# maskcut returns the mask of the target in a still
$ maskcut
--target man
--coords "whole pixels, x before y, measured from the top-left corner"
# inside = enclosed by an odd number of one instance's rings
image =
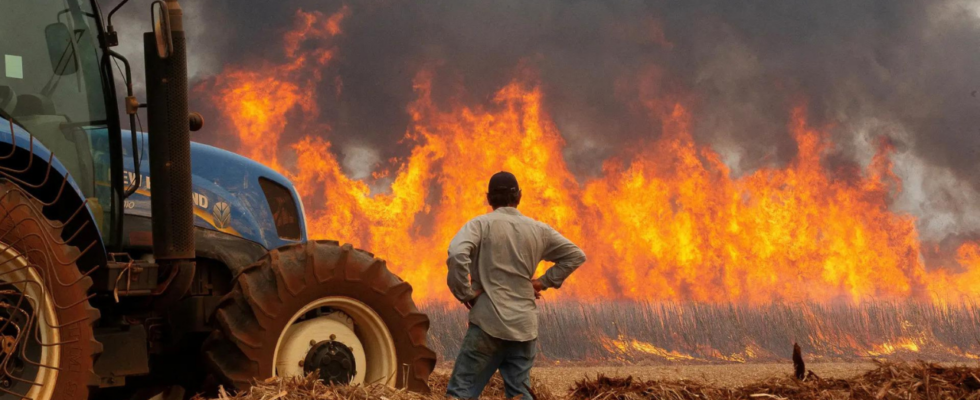
[[[476,399],[499,368],[505,384],[506,397],[511,398],[521,394],[523,399],[529,400],[530,371],[535,358],[538,332],[538,317],[535,299],[540,298],[540,292],[552,288],[558,289],[570,274],[587,260],[583,251],[548,225],[524,216],[517,210],[522,194],[515,176],[508,172],[500,172],[491,177],[486,199],[494,211],[474,218],[461,228],[450,244],[448,254],[448,286],[456,298],[469,308],[469,328],[464,339],[447,388],[447,396],[462,399]],[[539,279],[533,278],[537,265],[543,260],[556,263]]]

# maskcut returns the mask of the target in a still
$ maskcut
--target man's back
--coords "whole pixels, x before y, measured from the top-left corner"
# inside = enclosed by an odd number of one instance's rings
[[[502,171],[492,176],[488,185],[487,202],[495,211],[470,220],[456,235],[449,246],[447,283],[454,296],[470,309],[470,325],[463,340],[446,391],[448,397],[466,399],[477,398],[496,370],[500,372],[508,399],[519,395],[529,399],[530,372],[537,353],[538,317],[535,301],[539,291],[560,287],[564,280],[585,261],[585,255],[580,249],[549,226],[522,215],[516,208],[520,204],[522,193],[515,175]],[[540,279],[533,279],[536,267],[542,261],[556,262]]]
[[[480,327],[488,334],[499,339],[515,341],[527,341],[535,339],[538,334],[537,310],[532,279],[537,266],[542,261],[552,261],[557,263],[541,279],[545,288],[558,287],[571,272],[585,261],[585,255],[580,249],[549,226],[522,215],[515,207],[500,207],[493,212],[476,217],[464,226],[450,244],[448,264],[450,269],[449,286],[458,299],[464,300],[473,293],[482,291],[485,295],[478,298],[470,312],[470,322]],[[469,283],[466,272],[473,276],[472,287],[467,287]]]

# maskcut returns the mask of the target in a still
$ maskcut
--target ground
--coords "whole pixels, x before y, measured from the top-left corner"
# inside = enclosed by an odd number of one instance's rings
[[[554,393],[564,393],[577,381],[585,377],[594,378],[600,374],[612,377],[621,377],[632,376],[641,380],[668,379],[674,380],[687,379],[716,386],[735,387],[775,377],[788,377],[792,372],[792,364],[788,363],[768,364],[685,365],[629,366],[545,366],[535,367],[532,373],[533,378],[546,386]],[[850,378],[871,370],[876,366],[872,363],[811,363],[806,366],[819,376],[825,378]],[[451,366],[441,366],[434,372],[447,375],[451,372]]]
[[[537,400],[659,399],[694,400],[714,399],[725,400],[754,400],[760,398],[786,400],[871,400],[894,399],[922,400],[943,399],[980,399],[980,363],[935,364],[918,361],[878,361],[878,363],[811,363],[809,375],[803,381],[791,377],[789,363],[769,364],[754,364],[643,366],[580,365],[576,366],[542,366],[535,369],[533,391]],[[248,392],[233,396],[219,391],[217,398],[221,400],[302,400],[325,399],[366,400],[384,399],[395,400],[443,400],[448,377],[449,368],[439,368],[430,378],[431,394],[426,395],[399,390],[381,385],[359,386],[334,386],[326,385],[310,376],[304,379],[270,380],[260,382]],[[491,400],[504,399],[502,382],[495,376],[480,398]],[[575,381],[589,377],[577,384],[573,392],[568,389]],[[596,378],[600,373],[607,376]]]

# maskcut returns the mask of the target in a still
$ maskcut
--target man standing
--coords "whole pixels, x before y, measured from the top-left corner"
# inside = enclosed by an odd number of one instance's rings
[[[520,394],[525,400],[529,400],[530,371],[535,358],[538,332],[538,315],[535,301],[543,290],[560,287],[565,279],[587,260],[583,251],[548,225],[524,216],[517,210],[522,194],[515,176],[508,172],[499,172],[491,177],[486,199],[494,211],[468,221],[451,241],[448,252],[448,286],[456,298],[469,308],[469,328],[464,339],[447,388],[447,396],[463,399],[474,399],[478,397],[494,373],[499,369],[503,378],[507,397],[512,398]],[[556,263],[539,279],[533,279],[536,268],[542,260]]]

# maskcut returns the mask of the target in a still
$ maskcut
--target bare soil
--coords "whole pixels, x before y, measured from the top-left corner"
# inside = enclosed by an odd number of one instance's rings
[[[585,378],[593,379],[600,375],[623,378],[631,376],[639,380],[678,380],[685,379],[720,387],[736,387],[777,377],[789,377],[792,373],[792,363],[769,363],[761,364],[749,363],[743,364],[709,365],[667,365],[645,366],[536,366],[532,372],[532,378],[549,388],[554,393],[566,393],[576,382]],[[875,364],[869,362],[855,363],[842,362],[838,363],[808,363],[806,367],[822,378],[847,379],[860,375],[875,368]],[[451,366],[442,365],[434,372],[448,376],[451,372]]]

